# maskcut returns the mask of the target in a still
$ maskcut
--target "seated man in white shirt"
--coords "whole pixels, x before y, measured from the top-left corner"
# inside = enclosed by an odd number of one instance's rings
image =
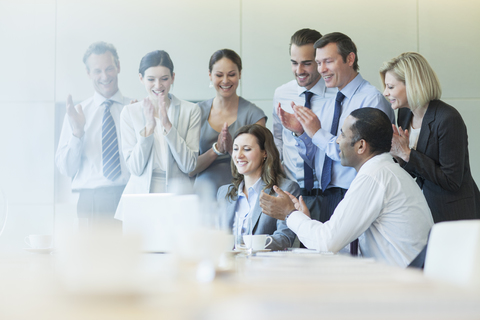
[[[285,219],[289,228],[296,233],[300,240],[306,247],[322,251],[337,252],[358,237],[361,256],[371,257],[391,265],[407,266],[426,245],[429,231],[434,222],[425,198],[415,182],[392,158],[389,153],[393,131],[390,120],[382,111],[372,108],[362,108],[353,111],[346,119],[337,140],[340,150],[341,165],[355,168],[357,174],[344,198],[337,206],[330,220],[324,223],[310,219],[309,213],[302,198],[297,199],[275,186],[277,197],[261,193],[260,204],[264,213],[281,220]]]

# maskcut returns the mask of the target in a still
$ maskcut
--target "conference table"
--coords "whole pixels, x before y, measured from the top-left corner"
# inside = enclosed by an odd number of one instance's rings
[[[87,276],[78,283],[72,284],[62,270],[62,264],[56,252],[49,254],[24,253],[0,256],[0,320],[31,319],[70,320],[83,319],[206,319],[210,320],[225,319],[450,319],[480,319],[480,289],[458,286],[425,277],[422,271],[388,266],[369,259],[356,258],[346,255],[316,252],[308,250],[293,250],[278,252],[259,252],[248,255],[227,253],[222,267],[212,274],[208,262],[183,260],[174,254],[142,253],[137,268],[137,286],[128,281],[115,290],[103,292],[95,289],[95,282],[103,282],[101,277],[89,283]]]

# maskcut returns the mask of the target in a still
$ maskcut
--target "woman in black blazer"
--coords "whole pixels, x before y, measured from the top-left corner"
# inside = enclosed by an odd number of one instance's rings
[[[441,94],[441,87],[437,76],[431,67],[423,56],[414,52],[407,52],[385,63],[380,70],[380,74],[385,87],[384,95],[390,102],[393,109],[398,109],[398,130],[394,125],[394,131],[391,153],[403,168],[413,176],[423,191],[432,213],[435,223],[443,221],[480,218],[480,195],[479,190],[471,175],[469,160],[467,129],[461,116],[456,109],[440,100]]]

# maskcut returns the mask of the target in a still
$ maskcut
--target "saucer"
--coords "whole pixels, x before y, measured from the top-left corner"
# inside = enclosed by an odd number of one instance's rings
[[[253,250],[252,252],[254,253],[263,252],[269,252],[272,250],[270,249],[261,249],[257,250]]]
[[[252,250],[252,253],[263,252],[269,252],[272,250],[270,249],[259,249],[257,250]],[[241,253],[246,251],[244,250],[239,250],[235,249],[229,252],[232,252],[230,253],[236,254]]]
[[[25,250],[32,253],[47,254],[51,254],[49,253],[53,252],[54,248],[22,248]]]

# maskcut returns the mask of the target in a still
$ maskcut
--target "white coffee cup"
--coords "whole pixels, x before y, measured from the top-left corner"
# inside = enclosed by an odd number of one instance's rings
[[[252,248],[254,250],[262,250],[269,246],[273,241],[272,237],[268,235],[245,235],[243,236],[244,240],[245,243],[248,248]],[[266,244],[267,239],[270,241]]]
[[[52,244],[52,236],[50,235],[40,235],[34,234],[26,237],[24,241],[30,247],[34,249],[44,249],[51,248]]]

